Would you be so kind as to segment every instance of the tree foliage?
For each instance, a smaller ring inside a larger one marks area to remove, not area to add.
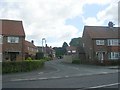
[[[61,47],[54,47],[53,49],[55,50],[57,58],[58,57],[64,55],[63,48]]]
[[[67,49],[68,45],[65,41],[62,46],[64,56],[67,52],[66,47]]]
[[[76,38],[71,39],[71,40],[69,44],[71,46],[76,46],[74,47],[82,46],[82,38],[80,37]]]
[[[62,46],[62,48],[64,48],[68,47],[68,45],[65,41]]]

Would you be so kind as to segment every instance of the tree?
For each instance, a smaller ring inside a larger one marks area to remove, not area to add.
[[[68,47],[68,45],[65,41],[62,46],[62,48],[64,48]]]
[[[62,47],[54,47],[53,49],[55,50],[57,58],[58,57],[59,57],[63,55],[64,55],[64,53]]]
[[[71,40],[69,44],[71,46],[76,46],[74,47],[82,46],[82,38],[80,37],[76,38],[71,39]]]
[[[67,49],[68,45],[65,41],[62,46],[64,56],[67,52],[66,47]]]

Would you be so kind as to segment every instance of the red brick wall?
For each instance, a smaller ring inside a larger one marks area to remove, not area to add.
[[[17,56],[17,60],[23,60],[24,56],[24,44],[23,46],[24,42],[23,44],[24,38],[25,37],[20,37],[19,42],[20,43],[8,43],[7,41],[7,37],[4,36],[3,41],[3,47],[2,48],[3,52],[9,52],[14,51],[12,52],[17,51],[15,52],[19,51],[20,52]]]

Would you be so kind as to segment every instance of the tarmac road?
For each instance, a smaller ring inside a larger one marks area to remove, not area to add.
[[[83,88],[81,89],[86,88],[92,87],[91,88],[97,87],[101,88],[102,86],[105,87],[109,87],[113,88],[115,87],[117,88],[119,83],[118,82],[118,69],[111,69],[111,67],[105,66],[81,65],[72,64],[68,63],[64,63],[64,60],[60,59],[59,60],[55,60],[47,62],[46,63],[44,68],[43,69],[30,72],[22,73],[13,74],[3,75],[3,85],[2,83],[3,88]]]

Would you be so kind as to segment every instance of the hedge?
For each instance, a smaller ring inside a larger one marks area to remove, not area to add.
[[[80,60],[73,60],[72,63],[75,64],[80,64],[81,63]]]
[[[2,73],[5,74],[3,73],[8,73],[21,72],[25,72],[33,70],[40,68],[44,66],[44,62],[46,61],[42,60],[34,60],[30,61],[26,60],[25,61],[13,62],[2,62]]]

